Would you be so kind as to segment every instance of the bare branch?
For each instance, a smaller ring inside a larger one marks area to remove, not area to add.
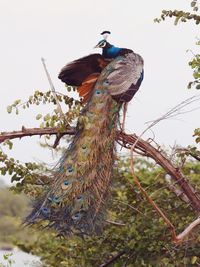
[[[126,224],[118,222],[107,220],[106,221],[106,222],[117,226],[126,226]]]
[[[13,139],[20,138],[20,139],[24,137],[30,136],[34,136],[39,135],[39,136],[46,135],[57,135],[59,132],[60,131],[56,128],[25,128],[23,125],[21,131],[5,132],[1,132],[0,135],[0,143],[4,142],[4,141]],[[71,127],[67,127],[67,129],[60,134],[62,134],[74,135],[75,133],[75,128]]]
[[[57,97],[55,88],[52,81],[51,77],[46,66],[45,59],[43,58],[41,58],[42,63],[46,74],[50,85],[50,87],[56,101],[57,107],[57,109],[63,119],[64,122],[65,120],[65,116],[63,112],[59,101]]]
[[[131,148],[134,144],[134,151],[137,152],[137,150],[142,151],[145,155],[146,156],[151,158],[165,170],[180,187],[183,192],[188,198],[193,209],[199,212],[200,210],[200,197],[198,193],[196,191],[188,182],[186,178],[181,171],[181,170],[175,167],[160,151],[155,148],[149,143],[143,140],[134,134],[135,135],[128,135],[124,133],[120,133],[118,136],[118,142],[124,147],[128,149],[132,149]]]
[[[190,234],[192,230],[200,224],[200,217],[199,217],[189,225],[182,233],[177,236],[177,239],[178,243],[181,242]]]
[[[189,204],[190,204],[190,200],[188,198],[183,192],[180,188],[177,187],[177,183],[176,182],[172,182],[172,179],[170,175],[166,174],[165,177],[165,179],[168,184],[169,189],[173,192],[174,192],[175,195],[186,203]]]

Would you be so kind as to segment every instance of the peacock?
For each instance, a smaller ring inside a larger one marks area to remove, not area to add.
[[[71,233],[81,235],[97,233],[101,232],[106,218],[105,205],[108,198],[110,189],[114,163],[116,158],[116,146],[115,142],[119,123],[119,113],[123,104],[129,102],[133,97],[139,88],[143,79],[144,74],[143,65],[143,58],[129,49],[125,48],[119,48],[111,44],[107,41],[110,31],[102,31],[102,38],[95,47],[102,48],[102,54],[94,53],[76,60],[68,64],[61,69],[58,78],[67,85],[75,86],[84,104],[76,128],[76,132],[71,142],[59,162],[50,183],[45,186],[43,195],[40,199],[36,199],[32,211],[26,219],[26,223],[33,224],[39,221],[46,221],[48,226],[53,228],[62,235],[67,235]]]

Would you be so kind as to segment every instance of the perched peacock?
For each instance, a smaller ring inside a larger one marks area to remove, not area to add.
[[[44,193],[41,199],[36,200],[34,207],[30,215],[26,218],[26,222],[31,224],[38,221],[47,220],[49,227],[53,227],[60,233],[65,235],[71,232],[77,234],[89,234],[101,230],[103,222],[105,218],[104,205],[109,192],[115,157],[115,142],[120,109],[123,103],[130,101],[139,88],[143,78],[143,58],[129,49],[115,47],[107,42],[109,31],[102,32],[103,38],[95,47],[102,48],[103,54],[92,54],[74,61],[66,65],[61,71],[58,77],[67,85],[76,86],[79,94],[82,98],[85,105],[78,120],[75,137],[63,155],[56,172],[52,178],[50,184],[45,187]]]

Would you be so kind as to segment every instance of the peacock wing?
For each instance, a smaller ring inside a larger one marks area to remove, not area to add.
[[[110,63],[106,68],[110,69],[110,73],[107,77],[106,82],[108,86],[108,90],[112,97],[119,102],[126,102],[130,101],[136,92],[138,90],[143,78],[143,58],[139,55],[132,52],[127,54],[123,56],[119,56]]]
[[[83,57],[72,62],[63,67],[60,72],[58,76],[59,79],[63,82],[68,85],[75,86],[81,86],[84,80],[85,81],[86,80],[88,76],[94,73],[101,73],[102,70],[107,64],[105,60],[102,55],[98,54],[92,54],[85,57]]]
[[[89,99],[91,95],[92,90],[97,79],[103,69],[108,63],[103,57],[102,55],[98,54],[91,54],[91,55],[81,58],[70,63],[63,67],[60,72],[58,78],[62,80],[65,84],[78,87],[77,90],[79,94],[79,95],[82,99],[83,104],[84,103],[88,102]]]

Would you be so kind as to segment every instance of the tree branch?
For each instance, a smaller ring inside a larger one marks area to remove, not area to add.
[[[183,239],[184,239],[190,234],[192,230],[200,224],[200,217],[199,217],[194,221],[181,233],[177,236],[178,243],[183,241]]]
[[[180,187],[183,192],[187,197],[188,198],[193,209],[199,212],[200,210],[200,197],[198,193],[196,191],[188,182],[186,178],[183,174],[180,169],[176,168],[160,151],[155,148],[149,143],[139,138],[134,134],[135,135],[128,135],[124,133],[120,133],[118,136],[118,142],[128,149],[132,149],[130,148],[134,143],[135,145],[134,151],[137,152],[137,150],[142,151],[146,156],[151,158],[165,170]]]
[[[13,139],[20,138],[20,139],[24,137],[31,136],[40,135],[38,136],[47,135],[58,135],[59,133],[58,129],[56,128],[25,128],[23,125],[21,131],[3,132],[0,133],[0,143],[4,142],[4,141]],[[74,135],[75,133],[75,128],[73,127],[68,127],[66,130],[59,134],[67,135],[66,134],[70,135]]]
[[[117,141],[119,144],[128,149],[131,149],[132,145],[135,144],[134,149],[135,152],[151,158],[158,164],[170,175],[177,185],[179,185],[183,193],[189,200],[191,207],[198,212],[200,211],[200,196],[196,191],[188,182],[186,178],[181,171],[172,164],[159,150],[154,147],[149,143],[140,138],[135,134],[131,135],[126,134],[122,132],[118,132]],[[28,136],[32,136],[39,135],[39,136],[46,135],[57,135],[60,131],[56,128],[28,128],[22,127],[22,131],[4,132],[0,133],[0,143],[6,140],[12,140],[10,139],[20,138]],[[67,130],[62,131],[61,135],[75,135],[75,127],[67,127]]]

